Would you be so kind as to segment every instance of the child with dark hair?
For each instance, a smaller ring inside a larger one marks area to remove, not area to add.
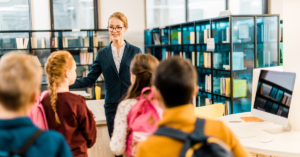
[[[158,125],[175,129],[187,133],[192,133],[194,129],[197,118],[194,114],[194,108],[192,104],[190,104],[193,96],[197,95],[198,91],[197,80],[197,74],[195,69],[188,60],[178,57],[173,57],[162,62],[158,67],[154,75],[154,83],[152,90],[155,98],[161,107],[165,108],[163,118]],[[156,135],[152,135],[145,141],[139,144],[137,152],[137,157],[171,157],[179,156],[183,146],[183,142],[174,139],[169,137]],[[247,157],[249,155],[245,148],[241,145],[229,128],[225,126],[222,121],[205,119],[204,130],[204,134],[207,136],[212,136],[217,138],[227,145],[230,151],[232,151],[233,155],[237,157]]]

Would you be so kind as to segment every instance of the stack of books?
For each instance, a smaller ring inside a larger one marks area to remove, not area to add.
[[[83,52],[84,53],[80,53],[80,64],[83,65],[88,64],[92,64],[93,62],[93,53]]]

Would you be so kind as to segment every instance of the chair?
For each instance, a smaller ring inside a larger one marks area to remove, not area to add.
[[[207,106],[197,107],[194,108],[194,112],[197,117],[201,117],[209,119],[213,119],[223,116],[224,112],[224,104],[220,103],[216,104],[210,105]]]

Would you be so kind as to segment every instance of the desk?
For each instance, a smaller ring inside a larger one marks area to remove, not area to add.
[[[234,131],[234,129],[244,130],[252,133],[256,135],[256,137],[246,138],[238,138],[242,145],[246,147],[250,152],[261,154],[265,154],[274,156],[287,157],[300,157],[300,132],[296,131],[284,132],[276,134],[271,134],[262,130],[267,129],[277,129],[281,127],[281,126],[275,124],[270,122],[253,122],[247,123],[243,121],[234,123],[228,121],[235,119],[239,119],[242,117],[251,116],[250,113],[241,113],[239,114],[235,114],[217,118],[222,121],[230,128]],[[263,143],[259,140],[264,137],[272,137],[274,140],[268,143]]]
[[[97,127],[97,137],[96,142],[92,148],[88,149],[88,156],[91,157],[114,157],[114,154],[111,152],[109,144],[110,140],[107,127],[105,114],[104,109],[104,100],[87,100],[86,103],[88,107],[92,112],[94,114]]]

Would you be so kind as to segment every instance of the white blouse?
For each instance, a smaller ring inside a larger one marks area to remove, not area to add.
[[[127,131],[128,125],[127,120],[127,116],[130,110],[138,101],[137,99],[128,99],[123,101],[118,105],[118,106],[114,122],[114,128],[113,135],[110,142],[110,147],[112,151],[115,155],[122,155],[124,152],[125,154],[126,147]]]
[[[112,51],[113,57],[116,67],[117,71],[119,72],[120,67],[120,63],[121,63],[124,52],[125,46],[126,44],[123,45],[120,49],[119,55],[118,57],[117,48],[111,44]]]

